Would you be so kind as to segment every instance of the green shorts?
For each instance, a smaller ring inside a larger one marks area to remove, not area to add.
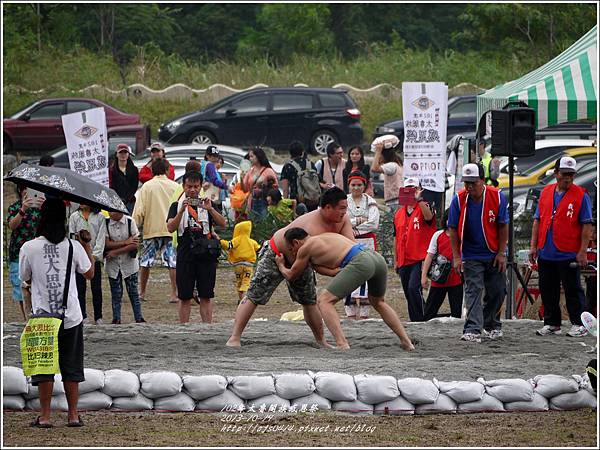
[[[354,256],[351,260],[330,282],[325,288],[338,298],[342,299],[351,293],[358,287],[367,281],[369,296],[376,297],[384,297],[386,290],[388,268],[386,262],[383,256],[369,249],[363,249]]]
[[[259,251],[255,271],[245,296],[256,305],[265,305],[270,299],[274,291],[284,279],[283,275],[280,273],[275,260],[275,253],[270,246],[267,239]],[[291,282],[286,282],[290,296],[294,302],[304,305],[311,305],[316,304],[316,277],[312,268],[309,265],[298,278]]]

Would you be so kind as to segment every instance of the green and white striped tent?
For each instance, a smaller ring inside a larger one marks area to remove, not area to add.
[[[520,78],[489,90],[477,97],[477,115],[478,119],[489,110],[502,108],[510,101],[523,101],[536,111],[536,129],[542,129],[556,124],[584,119],[597,119],[598,76],[597,71],[597,25],[565,51],[541,67]]]

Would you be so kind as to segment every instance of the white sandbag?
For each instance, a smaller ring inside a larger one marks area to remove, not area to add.
[[[133,411],[152,410],[154,407],[154,401],[150,399],[139,393],[137,395],[130,397],[119,397],[113,398],[111,410],[126,411]]]
[[[28,385],[27,380],[21,368],[12,366],[3,366],[2,383],[3,383],[2,390],[4,396],[11,395],[19,395],[28,393]]]
[[[373,376],[361,374],[354,376],[354,380],[357,391],[357,398],[362,402],[373,405],[392,400],[396,398],[400,395],[396,379],[391,376]]]
[[[307,396],[300,397],[291,401],[291,405],[296,407],[298,411],[303,412],[319,410],[331,410],[331,404],[330,400],[315,393],[313,393]]]
[[[586,390],[583,389],[575,393],[569,393],[561,394],[550,399],[549,403],[550,409],[557,410],[571,410],[585,408],[596,408],[597,404],[597,398]]]
[[[228,378],[229,385],[228,388],[230,390],[239,397],[243,399],[252,399],[276,393],[274,382],[272,376],[236,376]]]
[[[414,405],[429,404],[435,403],[440,393],[438,387],[431,381],[412,377],[401,379],[398,380],[398,387],[402,396],[408,401]]]
[[[262,408],[267,411],[276,412],[285,412],[289,410],[290,406],[290,401],[279,396],[274,394],[269,395],[260,397],[252,400],[248,400],[246,404],[248,408],[253,408],[255,412]]]
[[[22,410],[26,407],[26,402],[22,395],[3,395],[3,410]]]
[[[456,403],[449,397],[444,394],[439,394],[435,402],[433,403],[422,404],[416,405],[415,410],[415,414],[423,415],[424,414],[449,413],[456,413],[457,407]]]
[[[55,374],[53,389],[52,396],[65,395],[64,387],[61,374]],[[26,400],[38,398],[39,396],[38,387],[31,384],[31,377],[27,377],[28,385],[28,392],[23,396]]]
[[[579,388],[577,381],[571,377],[567,377],[551,374],[546,375],[539,375],[533,378],[534,390],[536,392],[548,399],[552,398],[561,394],[578,392]]]
[[[154,399],[154,410],[161,411],[168,411],[187,412],[194,411],[196,404],[195,400],[191,397],[185,393],[181,392],[171,396],[163,397]]]
[[[111,406],[113,401],[111,397],[104,393],[98,390],[99,391],[95,391],[84,393],[79,396],[77,406],[78,410],[96,410],[107,409]]]
[[[315,381],[316,393],[326,398],[332,402],[345,401],[353,401],[357,399],[357,394],[354,379],[351,375],[328,372],[318,372],[315,376]]]
[[[500,379],[487,381],[480,377],[477,381],[481,383],[485,386],[486,392],[504,403],[520,401],[532,401],[534,392],[532,384],[526,380],[520,379]]]
[[[486,393],[484,393],[483,397],[476,401],[466,403],[458,404],[458,412],[505,412],[504,404],[496,398]]]
[[[184,388],[187,394],[196,400],[203,400],[203,399],[215,396],[224,392],[227,387],[227,379],[220,375],[193,376],[187,375],[182,378]]]
[[[79,383],[79,395],[103,389],[104,385],[104,371],[100,370],[88,368],[84,368],[84,373],[85,381]]]
[[[195,409],[198,410],[211,412],[228,411],[234,411],[242,405],[245,406],[245,401],[234,393],[228,389],[222,393],[212,397],[197,402]]]
[[[446,382],[440,381],[438,384],[439,391],[447,395],[451,398],[458,404],[473,402],[475,402],[482,399],[485,393],[485,389],[484,385],[478,382],[468,381],[454,381]]]
[[[287,374],[274,375],[275,387],[277,395],[285,399],[291,400],[297,398],[309,395],[315,391],[316,387],[313,378],[307,374],[296,374],[291,373]]]
[[[409,402],[401,396],[399,396],[392,400],[380,403],[374,406],[374,414],[404,415],[410,415],[414,414],[415,410],[415,406]]]
[[[339,412],[344,412],[358,414],[368,415],[372,415],[374,409],[373,405],[365,403],[359,400],[353,401],[341,401],[332,403],[332,409]]]
[[[112,369],[104,372],[105,377],[104,384],[102,391],[106,394],[114,398],[117,397],[132,397],[138,395],[140,388],[140,382],[138,377],[135,373],[118,369]]]
[[[537,392],[534,392],[533,400],[528,402],[526,401],[513,402],[505,403],[504,407],[506,411],[520,411],[529,412],[548,411],[549,407],[549,403],[547,398]]]
[[[68,405],[65,394],[53,396],[51,398],[51,410],[68,411]],[[26,409],[31,410],[40,410],[40,402],[39,398],[34,398],[26,402]]]
[[[155,399],[163,397],[170,397],[180,393],[183,385],[181,378],[177,373],[168,371],[155,371],[140,374],[139,378],[140,382],[140,393],[149,398]]]

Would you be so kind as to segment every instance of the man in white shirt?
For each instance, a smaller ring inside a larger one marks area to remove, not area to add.
[[[26,304],[26,310],[35,313],[60,313],[64,311],[64,319],[58,334],[59,364],[68,405],[68,426],[83,426],[77,411],[78,393],[78,383],[84,381],[83,358],[83,318],[79,303],[74,273],[80,273],[88,280],[94,277],[94,261],[89,243],[90,237],[89,232],[82,230],[78,236],[78,240],[67,240],[65,227],[66,211],[64,203],[57,198],[47,198],[42,206],[40,223],[38,229],[39,237],[25,243],[20,250],[19,263],[19,277],[31,286],[31,309]],[[30,425],[42,428],[50,428],[50,406],[54,382],[54,374],[32,376],[31,381],[33,386],[38,386],[41,410],[40,416]],[[63,298],[67,276],[71,279],[67,296],[67,308],[63,309]],[[73,252],[70,273],[66,273],[70,243],[72,244]]]

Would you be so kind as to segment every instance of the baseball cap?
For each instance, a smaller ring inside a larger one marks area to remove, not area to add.
[[[475,182],[480,179],[485,179],[484,171],[482,166],[474,163],[470,163],[463,166],[462,171],[462,181]]]
[[[214,156],[219,155],[219,151],[217,147],[213,145],[209,145],[206,149],[206,153],[204,153],[208,156]]]
[[[121,143],[117,145],[116,149],[116,153],[122,152],[123,151],[127,151],[130,155],[134,155],[134,153],[132,151],[130,146],[124,143]]]
[[[415,177],[406,177],[404,181],[404,187],[419,187],[420,183],[419,179]]]
[[[155,150],[164,150],[164,146],[159,142],[155,142],[151,144],[150,149],[151,152]]]
[[[555,166],[555,170],[559,170],[561,172],[575,173],[577,168],[575,159],[571,157],[567,156],[563,156],[556,161]]]

